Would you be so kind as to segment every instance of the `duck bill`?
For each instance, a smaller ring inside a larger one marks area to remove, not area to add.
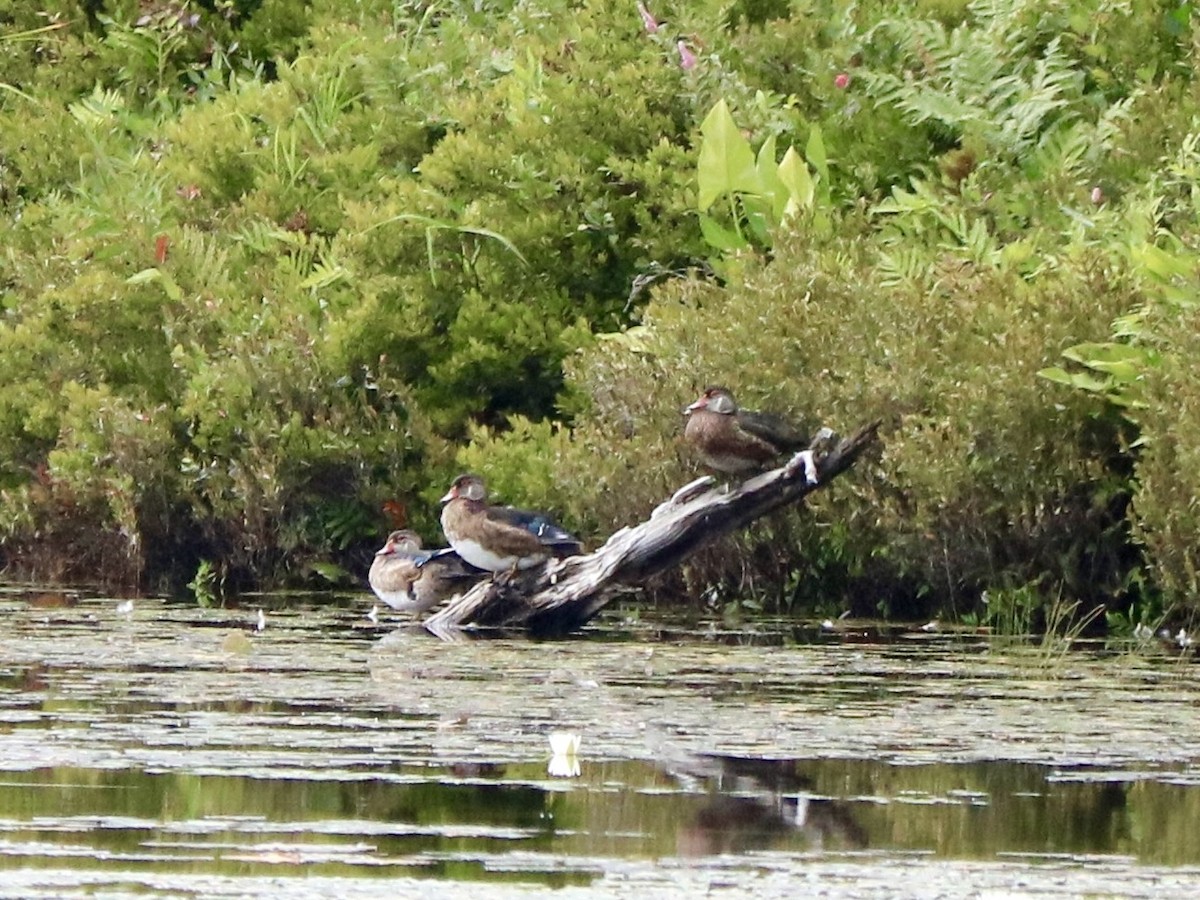
[[[438,502],[442,504],[449,502],[457,497],[457,490],[452,487],[445,495],[440,498]]]
[[[702,397],[684,408],[683,413],[685,416],[690,415],[693,411],[707,407],[707,399]]]

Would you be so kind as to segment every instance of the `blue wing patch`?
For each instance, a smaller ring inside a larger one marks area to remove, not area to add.
[[[413,554],[411,558],[414,565],[419,569],[431,561],[456,554],[452,547],[448,547],[427,551],[420,551]]]
[[[509,507],[494,507],[489,510],[490,515],[528,532],[535,536],[543,545],[581,547],[580,541],[543,513]]]

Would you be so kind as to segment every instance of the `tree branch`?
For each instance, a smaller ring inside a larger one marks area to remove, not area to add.
[[[879,421],[864,426],[844,440],[824,429],[809,449],[796,455],[784,466],[755,476],[729,491],[715,486],[714,478],[704,477],[685,486],[654,510],[648,521],[616,531],[602,547],[589,554],[551,561],[508,578],[484,579],[426,619],[424,625],[434,633],[467,626],[524,626],[534,631],[560,633],[580,627],[596,615],[614,596],[677,564],[709,542],[738,529],[775,510],[798,502],[848,469],[877,437]]]

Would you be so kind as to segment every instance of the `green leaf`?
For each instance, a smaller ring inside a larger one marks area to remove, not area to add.
[[[1140,309],[1130,313],[1113,319],[1112,328],[1115,337],[1135,338],[1139,337],[1145,332],[1145,311]]]
[[[1126,344],[1113,342],[1084,342],[1065,349],[1064,355],[1080,361],[1097,360],[1111,361],[1116,360],[1140,360],[1145,356],[1145,352],[1142,348]]]
[[[1005,265],[1018,268],[1031,259],[1035,258],[1035,249],[1032,242],[1021,240],[1016,240],[1004,246],[1001,251],[1001,259]]]
[[[1169,281],[1174,278],[1189,276],[1192,272],[1192,265],[1188,258],[1167,252],[1152,244],[1146,243],[1132,248],[1131,253],[1134,262],[1140,266],[1147,273],[1163,281]]]
[[[7,83],[0,82],[0,90],[6,91],[31,103],[35,103],[37,102],[34,97]]]
[[[137,272],[126,279],[127,284],[135,285],[159,282],[163,290],[172,301],[179,301],[183,295],[182,289],[170,274],[154,267]]]
[[[814,196],[814,183],[805,162],[793,148],[789,147],[778,167],[778,175],[782,184],[786,187],[788,198],[782,218],[789,218],[812,208]]]
[[[735,231],[725,228],[719,224],[711,217],[701,213],[700,218],[701,231],[708,244],[721,251],[738,250],[747,248],[749,244],[742,236]]]
[[[748,142],[738,129],[723,98],[710,111],[701,126],[702,139],[698,167],[698,180],[699,188],[698,207],[701,212],[706,211],[719,196],[729,193],[762,193],[762,188],[755,165],[755,157]]]
[[[300,289],[309,290],[324,288],[342,281],[348,282],[352,281],[352,275],[345,267],[339,264],[331,264],[321,263],[314,267],[313,273],[300,284]]]
[[[1095,393],[1108,393],[1111,384],[1110,380],[1098,378],[1086,373],[1074,373],[1068,372],[1060,367],[1049,367],[1038,371],[1037,375],[1051,382]]]
[[[1142,374],[1142,367],[1129,361],[1095,361],[1089,366],[1097,371],[1111,375],[1115,382],[1123,384],[1134,382]]]
[[[770,220],[773,225],[782,222],[788,204],[789,196],[788,189],[781,179],[775,159],[776,149],[775,135],[771,135],[761,146],[757,156],[756,167],[763,194],[770,202]]]
[[[763,247],[772,244],[770,230],[776,219],[772,218],[771,199],[765,196],[743,195],[742,200],[745,222],[751,234]]]
[[[1093,370],[1111,375],[1116,381],[1126,383],[1134,381],[1143,371],[1151,359],[1145,349],[1127,344],[1111,342],[1086,342],[1064,349],[1063,357]]]
[[[827,157],[820,126],[814,124],[810,132],[810,136],[805,149],[805,157],[822,181],[827,184],[829,180]]]

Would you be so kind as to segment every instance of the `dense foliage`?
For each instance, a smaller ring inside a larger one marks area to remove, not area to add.
[[[671,586],[710,598],[770,600],[799,609],[848,600],[861,611],[995,615],[1035,598],[1103,605],[1127,622],[1195,604],[1200,580],[1200,378],[1195,373],[1200,96],[1194,78],[1200,34],[1191,4],[1127,0],[931,0],[658,2],[624,0],[104,2],[0,3],[0,533],[8,566],[33,575],[159,585],[214,571],[243,582],[277,583],[340,566],[358,575],[391,518],[436,536],[434,501],[456,468],[481,469],[504,500],[547,506],[593,540],[642,514],[696,467],[679,445],[680,409],[705,382],[727,382],[743,400],[846,430],[877,416],[886,423],[880,453],[799,515],[778,517],[696,559]]]

